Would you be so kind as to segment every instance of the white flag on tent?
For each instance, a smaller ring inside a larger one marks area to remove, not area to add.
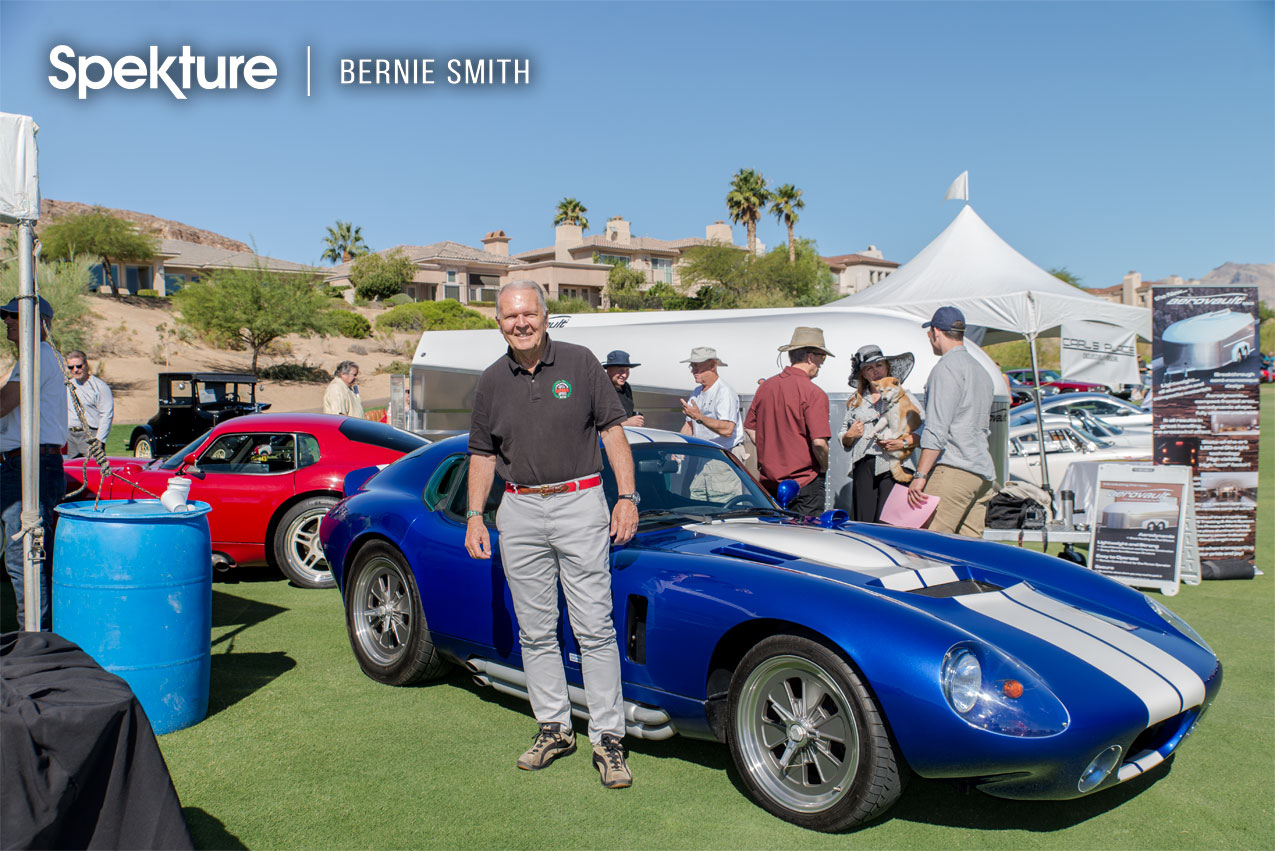
[[[945,196],[945,200],[969,200],[968,183],[968,171],[964,171],[954,180],[948,188]]]
[[[1139,380],[1136,345],[1136,332],[1122,327],[1101,323],[1079,321],[1062,323],[1060,363],[1064,380],[1088,382],[1105,385],[1114,389],[1124,384],[1137,384]]]

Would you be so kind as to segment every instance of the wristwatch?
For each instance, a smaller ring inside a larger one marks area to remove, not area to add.
[[[475,510],[471,509],[466,512],[466,520],[478,516],[482,516],[484,512],[481,510]]]
[[[640,497],[638,493],[634,492],[633,493],[619,494],[618,499],[630,500],[636,508],[640,502]]]
[[[914,474],[913,479],[920,479],[924,480],[928,479],[929,475],[928,473],[923,473],[917,472],[919,473]]]

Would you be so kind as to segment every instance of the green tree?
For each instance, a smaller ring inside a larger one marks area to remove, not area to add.
[[[794,245],[794,260],[790,262],[787,248],[779,245],[761,257],[752,256],[732,246],[718,245],[697,246],[685,251],[680,280],[687,287],[699,286],[698,298],[703,307],[715,309],[811,306],[825,303],[835,298],[835,277],[822,260],[813,241],[797,238]]]
[[[1081,283],[1081,278],[1071,272],[1065,267],[1057,267],[1047,270],[1049,274],[1068,284],[1080,289],[1084,289]]]
[[[789,262],[796,263],[796,256],[794,237],[794,228],[799,219],[799,211],[805,208],[805,203],[802,199],[802,191],[791,184],[780,185],[770,196],[770,211],[780,223],[787,226]]]
[[[39,295],[47,300],[54,309],[54,319],[50,326],[50,340],[58,350],[64,352],[74,349],[87,349],[89,333],[89,304],[85,297],[91,280],[92,257],[80,257],[72,261],[41,263],[36,266],[36,284]],[[6,303],[19,293],[19,271],[16,263],[11,263],[0,272],[0,304]],[[17,346],[5,340],[0,343],[0,350],[16,358]]]
[[[683,285],[692,291],[698,286],[698,297],[705,308],[715,309],[737,307],[745,294],[752,288],[749,255],[735,246],[721,243],[713,243],[690,248],[685,251],[680,269],[680,278]]]
[[[352,222],[344,222],[337,220],[334,226],[327,226],[327,236],[323,239],[326,249],[321,256],[321,260],[326,260],[335,264],[349,261],[357,257],[361,257],[370,253],[370,249],[364,241],[361,232],[361,227],[354,226]]]
[[[332,302],[314,280],[292,275],[281,275],[258,267],[215,271],[199,282],[187,285],[173,297],[180,310],[179,321],[212,339],[237,340],[252,350],[252,373],[257,374],[260,352],[273,341],[289,334],[328,333],[331,328],[330,310]]]
[[[766,187],[766,181],[760,174],[751,169],[742,169],[733,176],[730,190],[725,198],[732,222],[745,224],[747,231],[747,245],[749,254],[756,254],[756,228],[763,211],[771,196]]]
[[[782,246],[777,246],[766,254],[755,259],[752,272],[756,288],[773,294],[779,299],[794,306],[815,306],[826,303],[836,297],[835,276],[821,258],[814,241],[806,239],[797,239],[790,250],[792,254]]]
[[[98,206],[88,213],[71,215],[59,218],[44,229],[40,236],[42,247],[41,254],[47,260],[71,260],[77,255],[89,255],[97,258],[103,269],[108,283],[117,299],[121,296],[119,283],[115,281],[112,269],[114,262],[144,262],[153,259],[158,247],[157,239],[153,235],[140,232],[134,223],[113,216]]]
[[[367,254],[355,260],[350,270],[350,281],[355,287],[357,297],[370,300],[388,298],[403,292],[405,286],[412,281],[416,271],[416,266],[402,251],[397,249],[387,254]]]
[[[584,230],[588,230],[589,222],[585,215],[589,210],[577,199],[570,197],[565,197],[557,204],[554,225],[567,224],[579,225]]]
[[[647,293],[642,290],[646,280],[645,275],[641,271],[617,264],[613,265],[609,273],[605,291],[612,306],[625,310],[639,310],[648,307]]]

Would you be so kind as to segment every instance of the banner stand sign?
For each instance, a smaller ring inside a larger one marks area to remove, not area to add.
[[[1180,581],[1198,585],[1200,573],[1191,468],[1185,466],[1102,464],[1098,471],[1090,545],[1090,568],[1130,586],[1157,589],[1167,596],[1177,595]]]
[[[1115,389],[1125,385],[1138,385],[1140,381],[1137,359],[1136,334],[1134,330],[1102,323],[1075,321],[1062,323],[1061,330],[1060,366],[1063,379],[1071,381],[1080,381],[1103,385]]]

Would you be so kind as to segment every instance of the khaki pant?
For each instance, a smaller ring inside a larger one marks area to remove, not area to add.
[[[985,524],[986,504],[993,494],[990,482],[970,472],[947,465],[939,464],[934,467],[926,483],[925,492],[942,498],[928,527],[931,531],[953,533],[981,539]]]

